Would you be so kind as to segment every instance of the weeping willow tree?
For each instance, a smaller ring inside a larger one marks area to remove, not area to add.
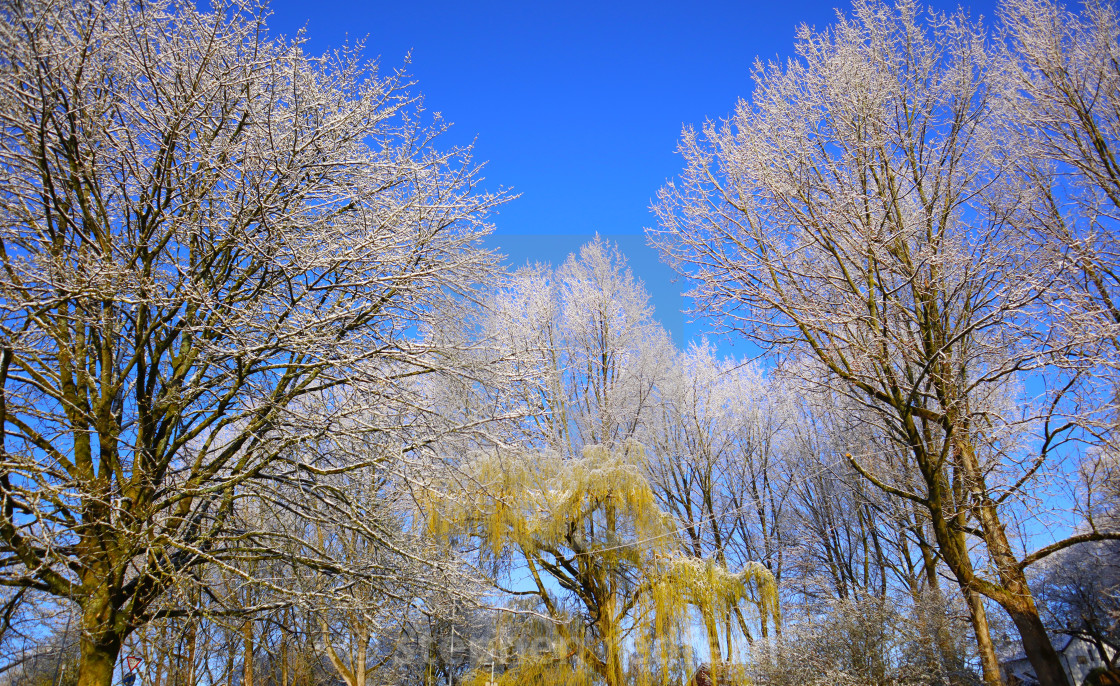
[[[660,655],[651,655],[655,639],[675,634],[688,621],[688,606],[695,605],[708,617],[746,597],[750,585],[763,590],[767,612],[777,617],[773,577],[760,564],[735,575],[678,555],[677,522],[659,508],[644,472],[642,447],[632,442],[615,447],[589,446],[579,458],[497,451],[477,456],[462,469],[461,489],[434,488],[430,509],[432,529],[441,536],[466,535],[478,539],[486,559],[523,564],[527,583],[553,621],[559,641],[553,654],[533,656],[504,674],[498,683],[604,683],[615,686],[625,683],[624,654],[628,646],[636,653],[630,671],[648,684],[657,664],[666,665],[671,654],[667,640],[658,641]],[[571,622],[574,613],[582,621]]]
[[[714,663],[721,654],[719,639],[721,629],[726,636],[727,658],[731,659],[734,628],[730,618],[742,616],[733,612],[744,600],[753,603],[758,610],[763,637],[767,635],[768,620],[777,629],[780,625],[780,613],[775,578],[766,566],[757,562],[748,562],[738,573],[733,573],[716,560],[682,556],[673,558],[660,583],[671,589],[671,593],[684,599],[698,610],[705,626],[709,652]],[[750,639],[744,628],[742,633]]]

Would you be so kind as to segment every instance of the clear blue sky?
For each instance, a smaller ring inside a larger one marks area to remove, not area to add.
[[[318,0],[314,2],[272,1],[271,30],[288,35],[305,27],[309,51],[319,52],[365,38],[366,52],[387,67],[398,67],[411,52],[411,69],[429,110],[441,112],[455,126],[446,143],[476,143],[476,159],[486,162],[487,185],[509,187],[522,196],[501,209],[492,242],[519,265],[528,260],[558,263],[596,232],[617,240],[652,295],[658,316],[680,345],[708,327],[682,323],[680,290],[685,290],[639,236],[653,221],[648,208],[659,187],[679,172],[681,162],[674,152],[682,125],[727,117],[738,97],[750,95],[750,69],[756,55],[765,60],[791,57],[795,27],[802,23],[822,28],[833,22],[836,6],[847,12],[848,0],[766,3],[711,1],[690,2],[495,2]],[[964,3],[974,15],[993,16],[992,1]],[[956,2],[933,2],[938,9],[954,9]]]

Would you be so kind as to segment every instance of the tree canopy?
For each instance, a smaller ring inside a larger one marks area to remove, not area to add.
[[[799,28],[791,61],[755,64],[753,90],[727,118],[682,131],[682,173],[659,191],[648,240],[690,285],[694,312],[759,354],[723,357],[711,341],[675,341],[657,321],[651,298],[617,246],[599,236],[553,262],[506,268],[488,247],[493,211],[511,196],[485,189],[471,149],[444,145],[445,120],[426,110],[408,73],[366,60],[362,43],[314,56],[303,41],[269,34],[267,6],[250,2],[2,0],[0,12],[0,682],[108,686],[133,669],[147,684],[258,686],[493,684],[857,684],[963,686],[1006,684],[1011,663],[1047,686],[1078,679],[1055,636],[1083,640],[1085,669],[1116,670],[1120,477],[1117,425],[1119,172],[1114,155],[1120,123],[1120,18],[1112,4],[1003,0],[994,20],[928,10],[915,0],[858,0],[827,29]]]

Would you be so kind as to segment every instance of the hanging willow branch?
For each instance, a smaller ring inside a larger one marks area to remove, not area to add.
[[[680,555],[679,524],[659,508],[644,471],[644,452],[640,444],[628,443],[615,449],[591,445],[576,459],[502,451],[477,455],[462,468],[457,489],[444,484],[434,485],[427,505],[431,530],[441,537],[470,536],[480,541],[483,556],[494,562],[511,555],[523,562],[564,643],[564,655],[547,659],[547,670],[537,658],[520,666],[515,673],[565,674],[565,680],[590,671],[612,684],[622,683],[622,652],[631,637],[644,678],[651,676],[650,640],[668,636],[686,626],[689,606],[724,616],[756,587],[760,614],[779,622],[775,579],[763,565],[752,562],[736,575],[716,563]],[[567,608],[574,604],[580,607],[588,631],[578,637],[566,623]],[[666,669],[670,657],[663,641],[660,665]],[[561,669],[553,663],[558,658],[568,666]]]

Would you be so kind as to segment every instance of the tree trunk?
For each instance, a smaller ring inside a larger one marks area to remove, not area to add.
[[[244,624],[242,629],[244,642],[243,663],[243,677],[242,686],[253,686],[253,663],[254,659],[253,630],[252,622],[248,619]]]
[[[1069,686],[1069,682],[1061,661],[1048,636],[1032,601],[1029,606],[1017,611],[1007,608],[1020,634],[1025,652],[1033,668],[1041,686]]]
[[[736,604],[733,609],[741,631],[748,645],[753,644],[753,637],[750,632],[740,606]],[[766,618],[765,612],[760,608],[760,617],[761,635],[763,639],[768,637]],[[776,626],[776,634],[780,636],[780,629]]]
[[[1093,631],[1091,634],[1093,640],[1093,644],[1097,651],[1102,664],[1111,666],[1111,660],[1107,650],[1105,641],[1098,631]]]
[[[197,647],[197,620],[191,618],[187,638],[187,662],[185,668],[185,678],[179,682],[186,686],[195,686],[195,675],[194,670]]]
[[[121,642],[117,637],[103,635],[99,637],[83,631],[80,641],[80,663],[78,677],[78,686],[111,686],[114,668],[120,649]]]
[[[366,671],[369,642],[369,632],[364,626],[356,632],[358,636],[358,641],[354,648],[354,659],[355,664],[354,669],[355,682],[354,686],[366,686]],[[452,642],[451,664],[454,665],[455,656]],[[454,626],[452,623],[452,641],[454,637]],[[355,623],[364,621],[358,618]]]
[[[623,686],[624,680],[621,658],[621,628],[618,624],[619,618],[616,614],[618,604],[615,588],[616,581],[614,565],[608,561],[606,572],[604,579],[608,590],[608,595],[600,605],[605,611],[602,616],[606,621],[603,627],[603,633],[607,643],[606,657],[608,673],[606,677],[607,686]],[[605,513],[608,540],[615,540],[617,528],[617,510],[613,499],[607,498]]]
[[[288,686],[288,642],[286,633],[281,633],[280,664],[280,678],[281,676],[280,686]]]
[[[982,632],[977,623],[979,602],[974,604],[973,596],[979,591],[997,603],[1009,613],[1019,630],[1024,651],[1034,670],[1041,686],[1069,686],[1063,667],[1045,631],[1023,574],[1006,553],[1010,548],[1005,539],[990,535],[986,541],[1000,573],[1002,586],[978,578],[975,574],[962,540],[947,540],[955,537],[950,533],[944,520],[937,521],[938,513],[931,507],[940,545],[946,561],[956,577],[970,606],[970,616],[977,631],[977,639],[982,659],[988,654],[985,666],[985,682],[989,679],[990,668],[987,661],[994,661],[994,648],[983,645],[985,638],[990,645],[990,636],[985,618]]]
[[[90,597],[82,607],[81,634],[79,641],[80,657],[78,676],[78,686],[111,686],[114,668],[124,638],[112,630],[115,612],[107,591],[102,587],[97,594]]]
[[[970,620],[973,627],[981,662],[984,682],[987,686],[1002,686],[1003,682],[998,660],[990,633],[990,628],[986,617],[986,613],[981,595],[977,592],[964,586],[961,590],[965,598],[969,609]]]
[[[726,641],[726,653],[728,657],[728,661],[732,661],[734,653],[733,648],[733,634],[731,622],[731,612],[729,608],[725,613]],[[765,617],[763,616],[763,622],[765,622]]]
[[[1042,623],[1024,573],[1019,565],[999,517],[996,503],[990,497],[984,481],[984,475],[971,442],[962,440],[958,445],[960,462],[968,481],[975,516],[980,523],[985,543],[1000,579],[1000,587],[988,584],[989,590],[984,593],[997,602],[1009,613],[1019,631],[1025,653],[1033,668],[1041,686],[1070,686],[1063,666]],[[985,586],[980,586],[978,590],[984,591]]]
[[[606,686],[624,686],[625,682],[621,659],[621,647],[619,643],[619,629],[614,612],[613,604],[609,605],[605,602],[600,604],[604,609],[598,623],[599,632],[604,646],[604,655],[602,675]]]

